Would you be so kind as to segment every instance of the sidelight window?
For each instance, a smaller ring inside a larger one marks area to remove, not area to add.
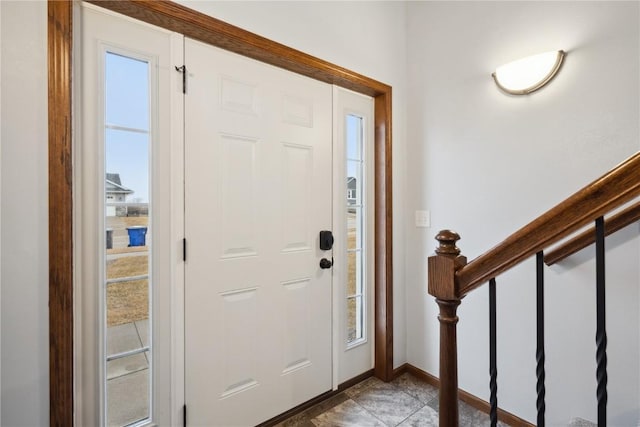
[[[365,203],[364,190],[366,186],[364,170],[366,170],[364,151],[364,118],[348,113],[345,118],[346,165],[347,187],[346,214],[347,220],[347,345],[355,345],[365,340],[366,334],[365,328],[366,322],[366,294],[364,261],[366,260],[365,229],[364,207]]]
[[[152,70],[150,62],[107,51],[104,55],[104,154],[105,163],[104,194],[105,208],[102,234],[106,236],[106,250],[104,259],[103,306],[103,327],[105,342],[102,362],[105,375],[104,389],[106,426],[132,425],[149,419],[151,411],[151,385],[152,345],[150,338],[152,286],[150,248],[150,181],[149,176],[151,133],[151,95],[150,74]]]

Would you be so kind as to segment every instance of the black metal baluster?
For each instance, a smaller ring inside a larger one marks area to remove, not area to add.
[[[607,385],[607,359],[606,350],[607,344],[606,327],[605,304],[605,235],[604,218],[601,217],[596,220],[596,279],[597,311],[597,321],[596,340],[597,348],[596,352],[597,370],[597,391],[598,413],[598,427],[606,427]]]
[[[537,292],[536,303],[537,301],[537,327],[536,368],[537,382],[536,386],[537,394],[537,399],[536,403],[537,411],[537,427],[545,427],[545,396],[546,392],[545,385],[545,366],[544,331],[545,322],[544,317],[544,256],[542,250],[536,254],[536,270]]]
[[[498,407],[497,398],[497,385],[496,338],[496,283],[495,278],[491,278],[489,284],[489,295],[490,339],[490,414],[491,426],[494,427],[497,425],[498,417],[497,411]]]

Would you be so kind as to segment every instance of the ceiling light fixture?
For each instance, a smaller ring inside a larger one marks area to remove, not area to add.
[[[527,57],[498,67],[492,76],[497,86],[506,93],[514,95],[522,95],[529,94],[541,88],[551,81],[560,69],[566,53],[562,50],[543,53]]]

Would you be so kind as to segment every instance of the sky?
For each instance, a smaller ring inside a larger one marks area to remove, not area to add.
[[[347,115],[345,127],[346,129],[346,135],[347,177],[355,177],[356,179],[357,191],[356,192],[358,199],[360,198],[362,181],[360,173],[361,165],[360,160],[362,160],[363,132],[362,126],[363,122],[362,118],[352,115]]]
[[[120,173],[121,184],[135,192],[128,197],[127,201],[148,202],[149,186],[149,132],[150,127],[149,82],[149,63],[125,57],[107,52],[105,66],[105,78],[106,82],[105,99],[105,122],[106,126],[105,135],[106,173]],[[136,131],[113,129],[108,126],[116,126],[135,129]]]

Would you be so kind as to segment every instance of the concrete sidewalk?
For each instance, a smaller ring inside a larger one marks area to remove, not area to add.
[[[149,352],[145,352],[107,362],[107,418],[109,426],[124,426],[148,417],[149,413],[149,394],[150,390],[149,377]],[[149,346],[149,329],[148,320],[142,320],[107,328],[107,355],[113,355]]]

